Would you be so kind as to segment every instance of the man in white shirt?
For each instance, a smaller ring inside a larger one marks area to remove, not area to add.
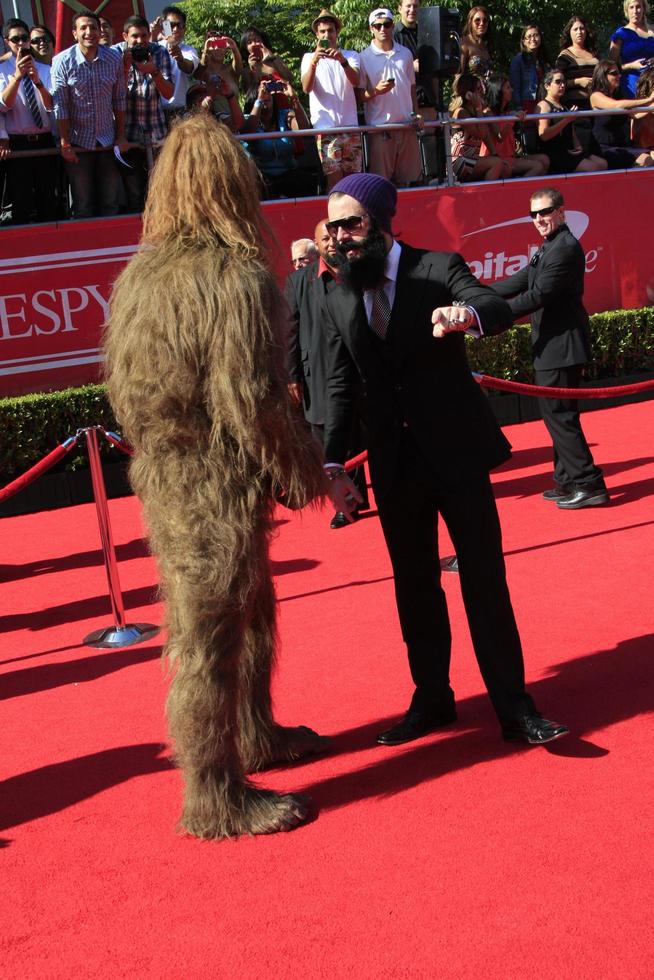
[[[173,115],[186,108],[186,97],[188,89],[193,82],[193,75],[199,64],[199,57],[196,49],[190,45],[183,43],[186,23],[186,13],[176,6],[167,6],[151,25],[151,40],[168,49],[173,65],[173,77],[174,88],[173,95],[168,99],[161,99],[167,116]],[[171,32],[170,38],[163,35],[163,21],[169,21]]]
[[[11,56],[0,64],[0,112],[6,137],[3,156],[9,151],[6,171],[8,191],[12,207],[12,223],[24,224],[30,221],[34,213],[38,221],[51,221],[56,219],[56,187],[57,169],[55,157],[42,157],[10,158],[13,152],[54,148],[55,144],[51,129],[52,107],[50,66],[33,60],[30,47],[29,29],[23,21],[13,18],[6,22],[4,34]]]
[[[373,126],[395,123],[407,123],[415,120],[417,113],[415,74],[412,54],[408,49],[393,42],[394,18],[389,8],[376,8],[368,18],[373,43],[360,54],[361,74],[361,97],[364,104],[366,123]],[[421,162],[415,130],[399,130],[370,135],[369,140],[369,170],[390,180],[399,186],[420,180]]]
[[[327,9],[323,9],[311,24],[317,40],[316,50],[304,55],[301,64],[301,79],[303,91],[309,95],[310,115],[313,127],[318,130],[333,129],[358,125],[355,90],[359,85],[359,55],[353,51],[339,49],[338,36],[342,26],[339,18]],[[361,140],[359,134],[333,133],[327,134],[321,133],[315,139],[329,190],[343,176],[362,171],[362,151]]]

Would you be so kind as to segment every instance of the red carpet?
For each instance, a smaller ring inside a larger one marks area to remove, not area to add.
[[[541,422],[507,429],[516,455],[493,477],[503,522],[509,578],[525,647],[530,688],[544,713],[569,723],[574,733],[549,749],[517,749],[502,742],[475,666],[455,574],[445,576],[454,632],[453,677],[461,717],[457,726],[402,748],[378,748],[373,736],[408,705],[410,684],[394,612],[390,572],[376,518],[341,531],[328,530],[329,512],[280,515],[279,534],[273,545],[282,639],[275,693],[280,721],[308,724],[334,737],[334,752],[320,760],[262,775],[265,786],[309,790],[321,811],[315,821],[289,834],[213,844],[182,838],[173,832],[180,805],[180,774],[168,763],[163,707],[165,688],[157,641],[113,653],[83,647],[86,633],[110,622],[93,505],[0,521],[2,742],[0,820],[2,890],[0,957],[4,977],[268,978],[272,977],[401,978],[650,978],[652,974],[652,783],[654,483],[654,401],[585,415],[584,426],[612,493],[611,507],[564,513],[539,497],[549,483],[551,449]],[[143,546],[138,503],[128,498],[109,503],[130,620],[159,622],[160,609],[152,600],[157,573]]]

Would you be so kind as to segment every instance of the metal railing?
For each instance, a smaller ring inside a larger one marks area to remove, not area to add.
[[[643,113],[654,113],[654,106],[628,109],[596,109],[534,114],[509,114],[497,116],[487,115],[454,120],[448,113],[442,113],[438,119],[428,121],[419,119],[401,123],[355,126],[338,126],[327,129],[309,129],[242,132],[233,134],[241,142],[252,142],[271,139],[304,139],[339,134],[372,135],[396,131],[414,131],[418,139],[423,139],[432,132],[440,131],[443,135],[445,170],[444,186],[452,187],[458,183],[452,169],[451,144],[452,127],[463,128],[480,124],[505,123],[536,123],[540,120],[551,119],[558,121],[568,118],[576,119],[588,117],[623,115],[630,116]],[[12,152],[9,159],[61,156],[58,147],[33,150],[23,150]],[[97,147],[91,150],[74,147],[77,154],[113,151],[113,147]],[[141,142],[128,145],[130,149],[145,149],[149,159],[151,155]]]

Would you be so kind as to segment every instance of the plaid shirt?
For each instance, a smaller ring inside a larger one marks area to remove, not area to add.
[[[90,150],[97,145],[111,146],[115,139],[115,112],[125,111],[125,82],[122,62],[117,53],[100,45],[92,62],[86,59],[77,44],[55,56],[52,67],[52,77],[55,118],[70,120],[70,139],[73,144]]]
[[[126,138],[131,143],[143,143],[143,133],[148,131],[153,141],[160,141],[165,137],[167,129],[161,96],[151,75],[140,72],[132,65],[127,74]],[[150,43],[148,47],[153,61],[165,80],[172,81],[173,70],[171,58],[166,48]],[[113,50],[124,52],[127,46],[126,41],[113,46]]]

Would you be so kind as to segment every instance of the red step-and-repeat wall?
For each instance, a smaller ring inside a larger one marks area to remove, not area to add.
[[[136,249],[140,231],[138,216],[0,230],[0,396],[58,389],[97,380],[101,372],[101,338],[113,282]],[[654,173],[646,171],[553,179],[549,184],[564,191],[569,226],[582,243],[586,257],[586,305],[590,313],[622,308],[634,308],[654,303],[654,264],[652,260],[651,217],[654,212]],[[527,263],[540,242],[528,214],[530,192],[544,182],[520,181],[482,186],[401,191],[394,228],[400,238],[418,247],[461,251],[475,275],[488,284],[512,274]],[[290,241],[300,237],[313,237],[314,226],[325,216],[326,199],[271,202],[263,208],[279,244],[275,267],[281,283],[290,270]]]

